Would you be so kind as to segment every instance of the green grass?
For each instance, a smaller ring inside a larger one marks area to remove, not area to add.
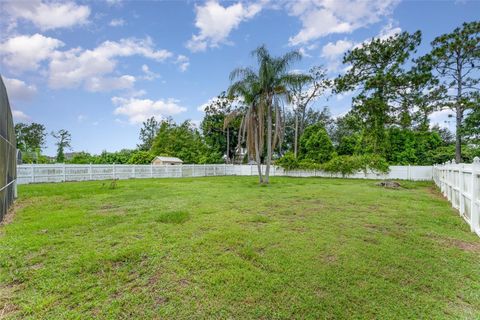
[[[405,319],[478,319],[480,314],[480,239],[469,231],[469,227],[429,183],[403,183],[405,187],[399,190],[377,188],[374,181],[307,178],[275,178],[269,187],[259,187],[254,177],[211,177],[213,178],[140,180],[120,181],[114,190],[101,182],[46,184],[20,186],[15,219],[0,229],[0,317],[19,319],[85,319],[152,318],[201,319],[205,318],[324,319],[352,318]]]

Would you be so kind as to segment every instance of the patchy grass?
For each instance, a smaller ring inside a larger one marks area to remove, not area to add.
[[[275,178],[269,187],[259,187],[254,177],[212,177],[208,178],[117,181],[116,189],[110,189],[97,182],[50,184],[21,186],[14,221],[0,228],[0,318],[76,319],[159,318],[246,318],[285,319],[384,318],[477,319],[480,314],[480,241],[447,202],[439,196],[430,183],[402,183],[402,188],[395,190],[376,187],[374,181],[308,178]]]

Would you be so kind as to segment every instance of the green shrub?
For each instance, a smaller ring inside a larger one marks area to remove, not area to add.
[[[322,169],[327,172],[335,173],[339,173],[343,176],[349,175],[362,171],[366,172],[369,170],[382,173],[387,173],[389,170],[389,166],[385,159],[379,156],[375,155],[354,155],[352,156],[338,156],[333,158],[328,162],[322,165]]]

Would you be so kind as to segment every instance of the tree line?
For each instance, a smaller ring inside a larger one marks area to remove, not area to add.
[[[345,72],[332,80],[322,66],[313,66],[306,72],[294,72],[293,66],[303,57],[298,51],[292,51],[278,57],[271,54],[264,45],[251,52],[257,66],[237,68],[230,73],[231,84],[206,106],[204,118],[198,127],[187,121],[177,124],[170,118],[159,121],[153,117],[145,121],[140,131],[140,143],[136,149],[90,155],[84,152],[75,154],[69,163],[149,163],[157,155],[177,156],[187,163],[254,163],[258,165],[260,183],[268,183],[271,165],[278,165],[287,169],[314,168],[346,174],[359,170],[373,169],[383,171],[391,164],[429,165],[454,159],[458,162],[469,162],[480,153],[480,22],[474,21],[462,25],[451,32],[434,38],[429,53],[420,56],[416,52],[422,40],[421,32],[403,32],[384,39],[373,38],[344,53],[343,62]],[[17,142],[21,150],[34,151],[42,147],[41,135],[46,136],[44,126],[37,124],[17,124]],[[340,94],[353,94],[351,110],[342,116],[332,116],[327,105],[320,109],[313,107],[321,98]],[[455,133],[430,123],[430,117],[435,111],[452,109],[456,129]],[[70,144],[70,135],[58,132],[54,136],[57,140],[57,161],[61,161],[63,152]],[[260,164],[266,164],[265,175],[260,169]]]

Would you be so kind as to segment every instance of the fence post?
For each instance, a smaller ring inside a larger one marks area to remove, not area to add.
[[[136,175],[135,170],[135,164],[133,164],[132,167],[132,178],[135,178],[135,173]]]
[[[227,171],[226,162],[224,165],[224,176],[228,175],[227,174]]]
[[[195,164],[193,164],[192,171],[192,177],[195,177]]]
[[[115,167],[115,163],[113,163],[112,170],[113,179],[115,180],[116,176]]]
[[[465,200],[463,195],[464,191],[464,176],[463,172],[464,166],[463,164],[459,164],[458,167],[458,175],[459,179],[458,180],[459,184],[458,188],[459,196],[459,210],[461,215],[464,215],[465,211]]]
[[[476,156],[473,160],[472,169],[472,186],[471,193],[472,191],[471,204],[471,231],[475,231],[480,237],[480,158]]]
[[[152,179],[153,177],[153,163],[151,163],[150,166],[150,175]]]
[[[66,166],[64,162],[63,165],[63,181],[66,182]]]
[[[93,170],[91,162],[89,165],[89,172],[90,180],[93,180]]]
[[[34,167],[33,162],[31,165],[31,181],[32,179],[31,183],[34,183],[35,182]]]
[[[206,171],[207,173],[206,168],[206,164],[204,164],[204,177],[207,176]]]

